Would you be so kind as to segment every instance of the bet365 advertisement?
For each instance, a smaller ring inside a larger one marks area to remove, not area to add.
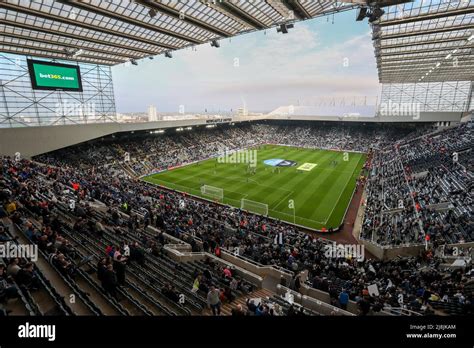
[[[34,60],[28,60],[28,66],[33,89],[46,90],[78,91],[82,93],[82,86],[79,66]]]

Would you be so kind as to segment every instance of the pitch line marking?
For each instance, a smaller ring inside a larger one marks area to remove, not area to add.
[[[190,187],[178,184],[178,183],[189,179],[194,177],[198,175],[202,175],[202,173],[196,173],[186,177],[179,180],[174,183],[166,180],[160,179],[156,180],[166,183],[170,185],[180,186],[186,189],[190,190],[194,190],[198,191],[198,189],[194,189]],[[343,193],[345,188],[341,192],[336,203],[327,218],[324,222],[306,218],[296,215],[297,219],[314,222],[326,225],[332,214],[335,208],[338,204]],[[248,179],[260,186],[274,190],[287,191],[290,194],[295,192],[279,188],[275,188],[265,185],[260,184],[259,182],[253,179]],[[350,171],[337,170],[321,167],[323,166],[319,166],[314,169],[317,170],[330,170],[334,172],[338,172],[346,174],[350,173]],[[359,160],[353,170],[351,175],[350,175],[345,187],[347,187],[347,185],[350,181],[362,157],[360,157]],[[293,215],[285,213],[271,209],[269,211],[279,214],[293,217]],[[234,193],[238,195],[243,195],[242,199],[248,197],[248,194],[243,194],[235,191],[223,190],[225,191]],[[282,203],[283,199],[274,207],[275,209]],[[244,179],[238,178],[237,181],[244,182]],[[188,164],[182,167],[190,166],[192,164]],[[228,200],[237,201],[233,199],[227,198]],[[213,174],[209,173],[210,176],[216,176]],[[288,193],[284,197],[285,199],[288,195]],[[201,162],[205,162],[208,160],[200,161]],[[229,177],[235,179],[237,177]],[[160,185],[154,182],[152,183]],[[154,179],[152,175],[152,180]]]
[[[290,192],[286,194],[276,205],[271,208],[273,210],[277,208],[281,203],[289,197],[287,196],[294,194],[294,191],[288,191]]]
[[[338,205],[339,201],[347,186],[351,180],[355,172],[362,157],[361,156],[353,169],[352,173],[346,183],[343,189],[342,189],[337,201],[336,202],[326,220],[324,223],[326,225],[332,214],[337,205]],[[350,205],[350,202],[349,203]]]
[[[293,191],[276,187],[266,186],[268,185],[259,184],[258,182],[254,181],[258,186],[259,186],[273,190],[275,190],[284,191],[292,193]],[[232,179],[233,179],[239,182],[246,184],[245,179],[242,179],[234,176],[230,176],[225,178]]]
[[[296,215],[296,218],[302,220],[313,222],[315,222],[319,224],[324,224],[324,222],[316,220],[306,218]],[[288,216],[292,218],[293,218],[293,214],[289,214],[281,212],[282,211],[269,210],[269,212],[274,212],[274,213],[283,215]],[[293,221],[283,220],[291,223]]]
[[[296,219],[297,218],[301,220],[313,222],[320,224],[324,224],[326,223],[320,221],[306,218],[296,215]],[[269,209],[269,212],[271,212],[282,215],[293,217],[293,215],[289,214],[279,211],[273,209]],[[232,191],[228,191],[226,192],[230,192],[235,193],[239,195],[243,195],[242,199],[248,197],[248,194],[242,194],[238,192]],[[159,181],[172,185],[176,185],[177,184],[161,179],[159,179]],[[233,199],[224,196],[224,200],[239,202],[239,200]],[[192,188],[183,186],[184,187],[182,188],[194,190]],[[152,183],[156,185],[160,185],[160,183],[152,182]],[[284,220],[284,221],[291,222],[291,221]],[[237,207],[235,208],[239,209],[241,208]],[[182,185],[178,185],[176,186],[180,186]]]

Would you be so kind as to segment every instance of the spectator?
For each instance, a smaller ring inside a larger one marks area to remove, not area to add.
[[[198,291],[200,287],[200,285],[201,275],[198,275],[195,279],[193,283],[192,290],[190,290],[194,293],[198,292]]]
[[[8,276],[7,275],[6,270],[4,265],[0,265],[0,301],[18,297],[18,291],[17,287],[13,284],[11,282],[12,278]]]
[[[118,283],[117,276],[114,270],[113,271],[113,266],[111,263],[107,265],[102,277],[102,286],[105,290],[108,293],[113,297],[117,299],[117,287]]]
[[[16,276],[21,268],[19,265],[19,259],[17,258],[11,258],[7,268],[7,276],[9,276],[16,277]]]
[[[119,254],[116,259],[113,263],[113,268],[116,274],[118,286],[125,286],[126,280],[126,266],[125,262],[126,260]]]
[[[34,267],[33,263],[27,263],[23,268],[19,270],[15,278],[19,286],[23,286],[30,290],[35,290],[39,289],[39,282],[37,278],[33,273],[33,267]]]
[[[254,302],[254,300],[248,299],[246,300],[247,308],[248,312],[253,315],[256,313],[258,307]]]
[[[220,291],[216,287],[212,286],[211,286],[209,291],[207,295],[207,301],[208,305],[212,310],[213,316],[220,315],[221,310]]]
[[[349,300],[349,296],[345,289],[344,289],[340,292],[339,296],[339,300],[340,308],[344,309],[345,311],[347,308],[347,307]]]
[[[245,311],[243,309],[241,304],[239,304],[234,308],[232,308],[231,313],[232,316],[245,316]]]

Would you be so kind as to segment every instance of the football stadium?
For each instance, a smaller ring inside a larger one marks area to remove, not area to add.
[[[411,344],[471,345],[470,318],[474,313],[474,224],[473,162],[474,130],[474,0],[363,0],[341,1],[297,0],[132,0],[2,0],[0,8],[0,346],[35,344],[143,344],[147,341],[198,344],[254,343]]]

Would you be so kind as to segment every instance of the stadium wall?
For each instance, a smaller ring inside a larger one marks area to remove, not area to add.
[[[217,119],[202,118],[196,119],[175,120],[137,123],[97,123],[66,125],[33,127],[11,128],[0,128],[0,155],[13,155],[19,151],[24,158],[30,158],[37,155],[85,142],[117,133],[128,132],[153,131],[151,130],[174,128],[193,126],[204,126],[212,124],[226,124],[260,120],[262,117],[233,117],[224,121]]]
[[[24,158],[29,158],[33,156],[67,147],[109,135],[122,132],[143,131],[148,131],[156,129],[161,129],[203,125],[208,124],[205,119],[188,120],[174,121],[164,121],[141,123],[110,123],[88,124],[36,127],[8,128],[0,129],[0,155],[12,155],[19,151]]]

